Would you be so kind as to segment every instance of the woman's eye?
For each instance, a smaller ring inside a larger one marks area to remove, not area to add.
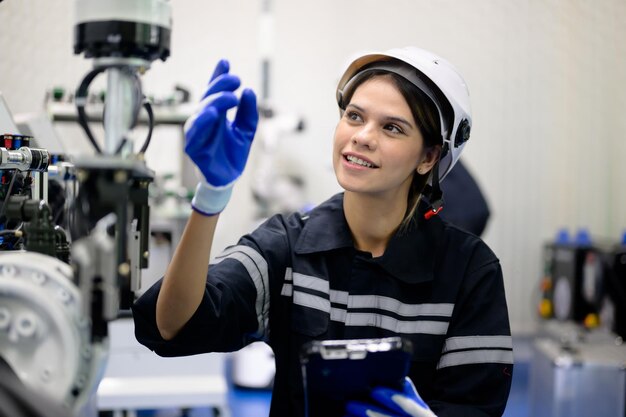
[[[359,114],[353,111],[347,111],[346,114],[347,118],[354,121],[360,121],[361,119],[361,118]]]
[[[385,127],[385,129],[393,133],[403,133],[403,131],[399,126],[392,124],[387,124]]]

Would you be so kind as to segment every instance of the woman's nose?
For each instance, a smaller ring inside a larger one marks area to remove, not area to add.
[[[375,133],[370,125],[363,125],[355,132],[352,137],[352,141],[353,145],[366,147],[370,149],[374,149],[376,145]]]

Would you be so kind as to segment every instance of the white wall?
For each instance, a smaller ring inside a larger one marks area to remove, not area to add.
[[[486,193],[493,213],[485,238],[503,263],[513,328],[520,330],[532,327],[536,287],[540,274],[540,246],[561,227],[587,227],[594,235],[617,239],[626,226],[626,196],[623,185],[626,179],[626,142],[622,137],[626,129],[626,24],[626,3],[620,0],[587,1],[531,0],[479,0],[463,2],[451,0],[322,0],[312,1],[274,0],[274,53],[271,96],[279,107],[305,116],[308,131],[285,142],[282,151],[289,169],[306,169],[311,198],[318,203],[338,190],[331,168],[330,153],[333,130],[338,116],[333,92],[343,64],[357,51],[414,44],[435,51],[457,65],[466,78],[472,96],[474,128],[464,159]],[[45,90],[56,84],[75,87],[91,64],[72,54],[72,1],[6,0],[0,4],[0,88],[15,113],[40,109]],[[217,59],[227,56],[246,84],[259,89],[260,80],[258,23],[260,2],[238,0],[228,1],[172,1],[174,23],[171,59],[164,63],[155,63],[143,80],[146,92],[169,92],[176,82],[192,88],[198,97]],[[251,205],[246,175],[236,191],[235,204],[226,211],[219,238],[223,244],[230,243],[249,226],[240,219],[249,218]]]

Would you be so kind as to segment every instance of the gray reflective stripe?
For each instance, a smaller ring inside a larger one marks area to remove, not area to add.
[[[293,285],[289,283],[284,283],[282,287],[281,294],[282,295],[291,297],[293,293]]]
[[[437,366],[437,369],[453,366],[470,364],[491,363],[500,363],[513,364],[513,352],[510,350],[499,350],[482,349],[476,350],[447,353],[442,356]]]
[[[285,274],[284,283],[281,291],[281,295],[286,296],[291,296],[293,292],[293,287],[292,283],[293,279],[292,274],[292,268],[287,266]]]
[[[291,271],[288,267],[281,292],[282,296],[292,296],[294,305],[306,307],[329,313],[331,320],[343,323],[347,326],[371,326],[392,331],[403,334],[413,334],[417,333],[439,335],[445,335],[450,324],[446,321],[418,320],[400,320],[385,314],[392,313],[406,317],[433,316],[450,318],[455,305],[450,303],[406,304],[389,297],[370,295],[349,295],[347,291],[330,290],[328,280]],[[355,313],[348,310],[355,308],[365,308],[382,310],[382,313]],[[328,297],[314,295],[300,290],[296,287],[314,290],[324,294],[328,294]],[[331,303],[338,305],[338,307],[331,307]]]
[[[330,319],[333,321],[345,323],[346,322],[347,314],[347,310],[339,308],[331,307],[330,314]]]
[[[293,279],[294,285],[309,289],[311,289],[328,294],[329,292],[329,282],[323,279],[298,273],[293,273]]]
[[[340,303],[347,305],[348,292],[330,290],[330,301]],[[282,287],[281,295],[291,297],[294,291],[293,288],[293,284],[289,283],[290,282],[285,282]],[[300,293],[307,294],[300,291],[296,291],[296,293]],[[331,310],[332,313],[332,307]],[[345,314],[345,309],[344,312]]]
[[[392,312],[404,316],[432,316],[451,317],[454,305],[450,303],[426,304],[406,304],[392,298],[388,297],[373,295],[350,296],[348,308],[375,308]]]
[[[456,337],[448,338],[445,342],[443,353],[454,350],[485,348],[501,348],[512,349],[512,340],[511,336],[467,336],[465,337]]]
[[[448,327],[448,322],[444,322],[424,320],[413,320],[407,321],[399,320],[395,318],[380,314],[372,313],[354,313],[348,312],[345,324],[349,326],[372,326],[404,334],[413,334],[418,333],[440,335],[446,334]]]
[[[258,335],[263,338],[266,334],[269,316],[269,308],[270,298],[267,292],[269,288],[269,275],[267,262],[258,252],[250,247],[241,245],[237,245],[226,249],[219,255],[215,259],[211,264],[217,264],[226,259],[234,259],[238,261],[245,267],[257,290],[256,305],[256,310],[258,325]]]
[[[347,326],[370,326],[388,330],[403,334],[414,334],[418,333],[427,334],[442,335],[446,334],[448,327],[448,322],[444,322],[424,320],[401,320],[381,314],[373,313],[354,313],[338,307],[331,307],[330,300],[316,295],[310,294],[301,291],[293,290],[293,304],[301,306],[311,308],[324,312],[329,313],[331,320],[344,323]],[[341,297],[345,297],[346,293],[337,291],[337,294]],[[282,287],[285,293],[287,284]]]
[[[330,312],[330,301],[322,297],[298,291],[295,291],[293,295],[293,303],[297,305],[311,308],[325,312]]]
[[[293,276],[294,285],[313,290],[325,293],[330,293],[330,302],[344,304],[349,308],[374,308],[391,312],[404,316],[424,316],[451,317],[455,305],[450,303],[412,304],[406,304],[389,297],[373,295],[353,295],[349,296],[348,292],[333,290],[329,290],[329,282],[324,279],[295,272]]]
[[[331,290],[330,293],[330,298],[331,302],[344,305],[347,306],[349,301],[349,293],[346,291]]]

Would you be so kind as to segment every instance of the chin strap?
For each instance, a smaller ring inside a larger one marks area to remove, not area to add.
[[[438,214],[444,207],[443,193],[440,187],[439,178],[439,161],[437,161],[433,168],[432,173],[432,185],[426,187],[426,193],[429,199],[430,205],[426,212],[425,211],[424,218],[427,220]]]

